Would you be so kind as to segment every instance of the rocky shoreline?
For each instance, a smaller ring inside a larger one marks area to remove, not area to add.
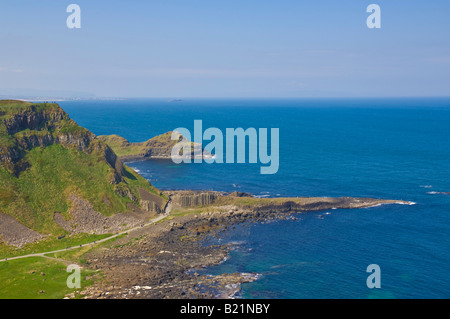
[[[230,213],[213,213],[191,214],[162,222],[155,225],[150,225],[132,233],[126,238],[120,239],[107,248],[103,248],[90,253],[87,259],[87,267],[102,270],[104,278],[99,285],[89,288],[85,293],[87,298],[186,298],[190,299],[217,298],[228,298],[236,294],[240,289],[240,283],[256,280],[258,274],[223,274],[219,276],[198,275],[196,270],[218,264],[226,259],[233,245],[205,245],[205,239],[209,236],[215,236],[220,231],[246,221],[245,213],[233,210],[234,218],[228,218]],[[257,220],[263,220],[262,216]]]
[[[83,291],[85,298],[119,298],[192,299],[233,298],[239,292],[242,283],[257,280],[259,274],[223,274],[216,276],[198,274],[197,270],[221,263],[226,259],[233,245],[205,245],[206,240],[211,236],[218,236],[220,232],[229,227],[243,227],[250,222],[295,218],[296,213],[336,208],[360,208],[386,204],[413,204],[405,201],[354,198],[347,197],[343,198],[299,198],[294,205],[291,199],[286,199],[278,205],[266,200],[260,206],[250,207],[243,205],[226,205],[210,206],[197,213],[193,208],[185,214],[171,216],[156,224],[146,226],[106,246],[90,251],[86,257],[88,268],[102,270],[102,280],[97,280],[95,284]],[[221,197],[215,203],[220,203]],[[302,204],[305,209],[301,210]]]

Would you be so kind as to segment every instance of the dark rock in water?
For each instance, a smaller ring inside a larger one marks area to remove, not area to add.
[[[252,197],[252,195],[248,193],[235,191],[230,193],[229,192],[228,196],[241,197]]]

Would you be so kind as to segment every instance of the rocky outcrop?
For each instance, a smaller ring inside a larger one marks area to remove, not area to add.
[[[50,112],[38,105],[32,105],[22,112],[13,114],[12,116],[4,120],[4,122],[8,134],[11,135],[23,130],[27,129],[32,130],[40,130],[44,128],[49,130],[57,128],[57,123],[63,120],[69,120],[69,116],[61,109],[55,108]]]
[[[112,183],[119,183],[124,175],[125,171],[122,162],[108,145],[101,140],[97,139],[95,135],[86,129],[79,126],[69,117],[67,113],[56,104],[52,104],[50,108],[38,104],[28,106],[23,109],[18,108],[18,111],[10,115],[0,119],[0,129],[5,130],[8,137],[8,143],[4,144],[0,144],[0,164],[17,176],[27,166],[23,159],[27,151],[37,147],[45,147],[55,144],[59,144],[67,148],[74,148],[80,151],[99,154],[114,170]]]
[[[178,140],[173,140],[171,139],[173,132],[168,132],[161,135],[152,138],[143,144],[145,152],[144,153],[144,157],[153,158],[171,158],[172,149],[178,142],[184,143],[188,146],[190,150],[190,154],[185,154],[185,156],[193,158],[197,157],[201,157],[204,151],[201,144],[191,142],[185,137],[178,133]]]
[[[153,201],[143,200],[141,199],[139,202],[140,205],[142,209],[143,209],[150,212],[154,212],[159,213],[157,214],[163,213],[163,209],[161,209],[161,207],[154,202]]]
[[[392,204],[413,205],[413,202],[397,200],[389,200],[369,198],[341,197],[336,198],[332,197],[304,197],[282,198],[252,198],[244,199],[236,197],[226,196],[219,201],[221,202],[215,204],[226,204],[235,206],[245,210],[251,210],[260,213],[290,213],[322,210],[335,209],[346,209],[365,208],[377,206],[385,204]]]
[[[124,161],[129,161],[139,159],[171,159],[173,149],[176,144],[180,149],[180,158],[211,158],[212,154],[202,148],[201,144],[191,142],[185,137],[178,133],[178,139],[172,140],[172,136],[173,132],[168,132],[154,137],[145,142],[135,143],[131,143],[123,137],[117,135],[101,136],[97,137],[109,145],[120,157]],[[188,150],[189,154],[183,154],[184,149]]]
[[[70,217],[67,221],[63,215],[57,212],[54,215],[55,222],[60,226],[71,233],[79,233],[100,234],[113,233],[137,226],[145,221],[148,216],[144,215],[139,216],[135,214],[127,213],[119,213],[109,217],[103,215],[95,210],[90,203],[74,193],[69,196],[72,205],[68,212]]]
[[[170,198],[174,204],[183,207],[208,206],[214,204],[218,197],[223,196],[223,192],[209,191],[167,191],[163,193]]]
[[[162,198],[154,194],[152,194],[140,188],[139,187],[140,203],[141,208],[149,212],[155,212],[159,214],[164,212],[166,201]]]
[[[237,197],[254,197],[249,193],[235,191],[230,193],[229,192],[228,196]]]
[[[364,208],[387,204],[396,204],[413,205],[413,202],[398,200],[389,200],[369,198],[341,197],[303,197],[281,198],[258,198],[247,193],[237,192],[226,193],[214,191],[165,191],[164,194],[171,199],[174,205],[185,208],[194,207],[203,207],[207,206],[227,208],[228,207],[234,207],[246,211],[253,211],[259,213],[288,213],[334,209],[343,209]]]
[[[26,244],[32,243],[41,239],[45,236],[34,231],[22,224],[14,218],[6,214],[0,213],[0,241],[2,241],[9,245],[19,248],[23,247]]]

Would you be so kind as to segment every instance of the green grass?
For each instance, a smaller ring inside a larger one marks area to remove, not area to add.
[[[91,234],[77,234],[65,237],[61,239],[57,239],[57,236],[50,236],[50,237],[35,243],[31,243],[26,245],[21,248],[16,248],[7,245],[3,243],[0,243],[0,259],[17,256],[27,255],[30,254],[63,249],[69,247],[74,247],[78,246],[82,244],[88,243],[100,240],[107,237],[111,236],[113,234],[103,234],[99,235]]]
[[[0,100],[0,119],[7,118],[12,114],[15,114],[22,111],[31,109],[31,107],[33,103],[15,100]]]
[[[245,197],[221,196],[216,199],[213,205],[234,205],[242,207],[251,207],[265,205],[280,205],[285,203],[287,199],[285,198],[267,198]],[[303,198],[299,197],[289,198],[289,201],[300,204],[304,204],[308,199]]]
[[[124,138],[120,136],[116,135],[110,135],[108,136],[99,136],[98,138],[102,140],[111,147],[116,154],[120,157],[127,156],[143,156],[145,153],[144,143],[131,143]]]
[[[6,119],[14,115],[22,113],[29,111],[36,112],[61,112],[62,110],[57,103],[35,103],[23,101],[15,100],[0,100],[0,119]]]
[[[78,289],[71,289],[67,287],[67,279],[70,274],[66,271],[67,267],[65,263],[58,261],[40,257],[34,257],[8,261],[0,263],[0,299],[62,299],[66,294],[73,293],[77,293]],[[93,283],[93,279],[89,277],[95,273],[91,270],[81,268],[81,290]]]
[[[170,216],[174,217],[178,217],[187,215],[196,214],[200,214],[208,211],[209,210],[206,206],[205,208],[186,208],[174,209],[170,214]]]
[[[51,116],[57,113],[61,114],[65,114],[63,110],[56,104],[50,103],[34,103],[12,100],[0,100],[0,154],[1,152],[1,147],[10,147],[15,145],[15,139],[11,136],[7,134],[7,127],[5,121],[9,120],[15,116],[28,112],[42,113],[44,115],[51,118]],[[71,120],[67,116],[67,120],[62,120],[70,124],[72,126],[79,126]]]
[[[27,160],[32,166],[16,178],[4,169],[0,168],[0,189],[15,190],[15,199],[11,201],[12,195],[4,195],[3,204],[10,203],[0,208],[4,212],[8,213],[30,228],[45,233],[61,233],[53,221],[54,212],[66,213],[69,207],[67,197],[71,192],[75,192],[93,204],[94,209],[106,215],[126,211],[129,199],[118,196],[114,191],[114,187],[107,178],[112,174],[112,170],[107,164],[83,152],[72,149],[67,149],[59,145],[52,145],[45,148],[34,148],[27,154]],[[106,205],[104,198],[108,199],[110,206]]]
[[[144,178],[139,174],[129,167],[125,165],[124,166],[126,172],[126,176],[125,179],[127,184],[133,192],[135,196],[139,197],[139,194],[137,190],[139,188],[141,188],[149,192],[161,197],[165,200],[168,200],[167,196],[163,195],[160,191],[151,184]]]
[[[157,148],[167,149],[167,156],[171,157],[170,156],[171,149],[179,142],[171,139],[172,132],[166,132],[166,133],[156,136],[144,142],[135,143],[131,143],[123,137],[116,135],[105,135],[97,137],[110,146],[113,150],[119,157],[130,156],[143,156],[149,152],[149,150]],[[196,144],[192,142],[183,142],[189,144],[193,149]]]
[[[117,185],[111,184],[113,170],[105,161],[101,161],[96,157],[74,149],[69,149],[59,145],[52,145],[45,148],[33,148],[26,157],[31,166],[17,178],[9,173],[6,169],[0,167],[0,211],[7,213],[14,217],[28,227],[42,233],[66,234],[53,220],[54,212],[65,214],[68,210],[70,203],[67,198],[70,193],[76,193],[91,203],[94,209],[106,216],[110,216],[116,213],[128,211],[127,205],[132,202],[130,198],[117,195],[116,188],[128,189],[135,197],[139,198],[138,187],[142,188],[159,196],[159,191],[149,184],[149,182],[129,168],[125,167],[126,175],[124,181]]]
[[[22,259],[0,262],[0,299],[16,298],[25,299],[58,299],[62,298],[67,294],[75,293],[75,298],[81,298],[79,292],[94,283],[94,281],[102,280],[101,273],[90,269],[87,263],[85,255],[92,250],[113,245],[114,241],[127,235],[126,233],[119,236],[93,246],[87,246],[76,249],[55,253],[46,254],[47,257],[61,259],[57,260],[40,257],[29,257]],[[68,246],[75,246],[78,244],[98,240],[111,235],[90,235],[82,234],[61,240],[59,245],[54,245],[55,250]],[[67,288],[66,283],[67,277],[71,274],[66,272],[66,268],[68,264],[75,264],[81,266],[81,290]],[[50,247],[43,247],[41,243],[33,248],[36,250],[40,249],[51,250]],[[42,290],[46,291],[43,293],[38,293]],[[46,276],[41,276],[42,271]]]
[[[81,266],[86,264],[85,254],[89,252],[93,249],[98,249],[102,247],[110,247],[117,240],[127,236],[129,234],[125,233],[118,236],[104,242],[86,246],[75,249],[54,253],[46,254],[45,256],[66,260],[69,260]],[[93,240],[88,241],[93,243]]]

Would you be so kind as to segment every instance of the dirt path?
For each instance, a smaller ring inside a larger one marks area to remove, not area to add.
[[[159,216],[151,220],[147,223],[142,226],[135,227],[108,237],[100,240],[80,245],[57,250],[50,251],[30,254],[1,259],[0,258],[0,262],[31,257],[42,257],[46,258],[46,254],[56,253],[61,252],[77,249],[91,245],[96,245],[103,242],[107,241],[122,235],[152,224],[157,222],[167,217],[170,212],[169,205],[167,205],[166,213]]]

